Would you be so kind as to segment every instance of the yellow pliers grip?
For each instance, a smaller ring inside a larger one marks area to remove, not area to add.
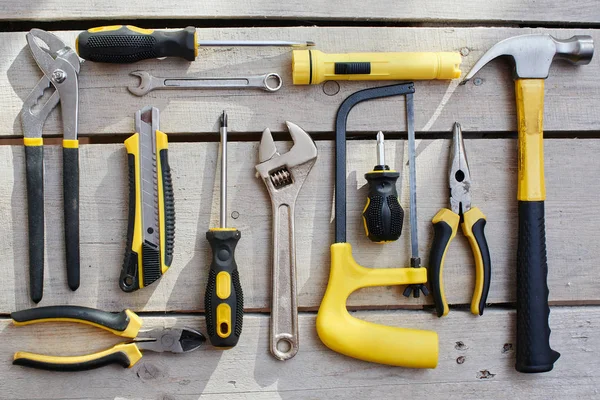
[[[331,247],[331,266],[329,282],[322,302],[317,315],[316,325],[318,334],[323,343],[332,350],[357,359],[384,364],[413,368],[436,368],[438,359],[438,337],[436,332],[387,326],[361,320],[350,316],[345,303],[352,292],[364,287],[426,283],[426,268],[382,268],[378,269],[362,267],[353,259],[351,245],[347,243],[334,243]]]
[[[482,315],[484,310],[490,285],[491,265],[490,255],[484,232],[484,228],[486,223],[485,216],[478,208],[474,207],[464,213],[462,223],[460,216],[448,209],[441,209],[434,217],[432,221],[434,226],[434,237],[431,249],[428,272],[428,276],[438,317],[447,316],[449,309],[445,295],[443,281],[443,272],[445,256],[450,243],[455,236],[460,222],[464,234],[468,240],[474,256],[476,271],[475,287],[471,305],[471,312],[475,315]]]
[[[13,325],[20,326],[46,322],[70,322],[86,324],[106,330],[118,336],[132,339],[136,337],[142,325],[142,319],[132,311],[127,309],[119,313],[112,313],[90,308],[75,306],[52,306],[30,309],[12,313]],[[80,371],[98,368],[106,365],[115,363],[127,368],[132,366],[143,356],[135,343],[120,343],[109,349],[88,355],[78,356],[50,356],[27,352],[15,352],[12,364],[31,367],[39,369],[61,371]]]

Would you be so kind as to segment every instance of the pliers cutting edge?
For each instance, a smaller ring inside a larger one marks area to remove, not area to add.
[[[438,317],[447,315],[449,311],[444,292],[443,277],[443,271],[445,256],[450,243],[455,236],[460,222],[463,232],[468,240],[474,255],[476,270],[475,288],[471,304],[471,312],[476,315],[482,315],[488,295],[490,284],[491,266],[490,255],[484,231],[486,218],[479,208],[471,206],[471,178],[464,147],[461,126],[455,122],[453,132],[453,140],[450,158],[451,167],[449,176],[450,198],[451,210],[444,208],[439,211],[432,220],[434,227],[434,237],[430,255],[428,271],[428,279],[430,283]]]
[[[51,306],[30,309],[11,313],[14,325],[20,326],[43,322],[75,322],[94,326],[108,331],[118,336],[133,339],[128,342],[122,342],[106,350],[84,356],[51,356],[25,352],[18,352],[14,354],[13,364],[47,370],[60,371],[85,371],[111,364],[118,364],[126,368],[131,368],[142,358],[141,350],[148,350],[156,352],[162,352],[183,353],[195,350],[205,342],[205,338],[201,333],[189,328],[156,328],[144,331],[140,331],[142,320],[138,315],[128,309],[118,313],[112,313],[90,308],[75,306]]]
[[[65,236],[68,285],[73,290],[78,289],[80,280],[79,225],[79,177],[78,132],[78,74],[80,70],[80,60],[76,53],[56,36],[40,29],[32,29],[26,36],[28,46],[37,64],[44,74],[24,102],[21,114],[21,119],[24,135],[28,208],[30,280],[30,297],[36,303],[41,300],[43,292],[44,256],[44,234],[43,147],[42,129],[47,117],[60,101],[61,105],[63,129],[63,177]],[[44,104],[34,110],[47,88],[54,87],[55,91]],[[40,47],[39,42],[44,42],[45,48]]]

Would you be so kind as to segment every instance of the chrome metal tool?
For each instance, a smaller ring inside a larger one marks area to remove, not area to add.
[[[263,131],[259,149],[259,163],[256,167],[257,175],[264,181],[272,201],[273,219],[273,265],[271,321],[270,332],[270,350],[274,357],[280,360],[286,360],[295,356],[299,348],[296,288],[296,260],[294,230],[294,210],[297,197],[302,186],[317,159],[317,148],[311,137],[300,127],[290,122],[285,122],[294,143],[293,147],[285,154],[278,153],[271,133],[268,128]]]

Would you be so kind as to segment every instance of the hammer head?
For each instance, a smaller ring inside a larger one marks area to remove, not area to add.
[[[500,56],[509,56],[515,61],[515,79],[532,78],[546,79],[548,77],[550,65],[555,58],[566,60],[573,64],[582,65],[589,64],[593,56],[594,46],[592,37],[587,35],[577,35],[563,40],[555,38],[547,34],[532,34],[508,38],[496,44],[483,55],[472,68],[463,80],[462,84],[466,83],[484,66],[490,61]]]

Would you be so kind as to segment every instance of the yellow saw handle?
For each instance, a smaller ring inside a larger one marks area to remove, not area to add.
[[[350,294],[361,288],[375,286],[401,285],[423,283],[427,281],[427,268],[366,268],[361,266],[353,259],[351,245],[347,243],[334,243],[331,247],[331,267],[328,285],[317,315],[316,325],[318,334],[323,343],[332,350],[357,359],[384,364],[413,368],[436,368],[438,360],[438,336],[436,332],[387,326],[365,321],[352,317],[347,311],[346,302]]]
[[[319,84],[328,80],[416,80],[449,79],[459,78],[461,74],[460,66],[462,59],[460,53],[454,52],[388,52],[366,53],[327,54],[317,50],[294,50],[292,59],[293,81],[294,85]]]

